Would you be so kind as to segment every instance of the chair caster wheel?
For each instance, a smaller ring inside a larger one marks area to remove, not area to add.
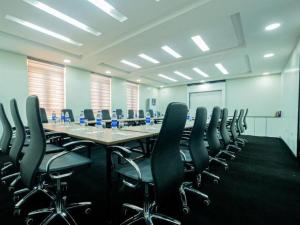
[[[11,186],[8,187],[9,192],[14,192],[15,191],[15,187]]]
[[[182,209],[184,214],[186,215],[189,214],[190,210],[191,209],[187,206],[184,206],[186,207],[182,207],[184,208]]]
[[[21,209],[17,208],[15,209],[14,210],[13,215],[16,216],[20,216],[21,212]]]
[[[218,184],[219,182],[219,180],[218,179],[214,179],[213,182],[214,184]]]
[[[33,223],[33,219],[28,217],[28,218],[25,219],[25,221],[26,225],[32,225]]]
[[[204,200],[204,202],[205,206],[209,206],[211,202],[208,198],[207,200]]]
[[[86,208],[84,212],[86,215],[90,215],[92,213],[92,209],[90,208]]]

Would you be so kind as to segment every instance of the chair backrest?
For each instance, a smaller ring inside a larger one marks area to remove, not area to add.
[[[45,108],[40,108],[41,119],[42,123],[48,123],[48,119],[47,114]]]
[[[118,119],[121,119],[123,115],[122,109],[116,109],[116,114]]]
[[[244,131],[243,123],[244,109],[241,109],[237,120],[237,125],[239,134],[242,134]]]
[[[149,109],[148,111],[150,115],[151,118],[154,117],[154,113],[152,109]]]
[[[89,121],[94,121],[95,119],[94,113],[92,109],[84,109],[84,115],[85,119],[87,119]]]
[[[0,151],[6,154],[8,154],[9,150],[10,143],[12,138],[12,128],[10,123],[5,112],[4,108],[2,103],[0,103],[0,119],[3,130],[2,128],[2,136],[0,142]]]
[[[237,119],[237,115],[238,111],[236,110],[235,109],[234,113],[230,126],[230,130],[232,137],[234,141],[236,140],[238,136],[237,131],[237,126],[236,128],[237,121],[236,123]]]
[[[220,133],[223,141],[225,145],[226,146],[230,144],[230,138],[229,133],[226,126],[227,125],[228,113],[228,109],[226,108],[225,107],[222,111],[222,119],[220,125]]]
[[[167,108],[165,116],[162,124],[161,129],[154,147],[153,152],[151,158],[151,168],[154,181],[156,202],[164,202],[165,199],[169,199],[172,195],[172,193],[177,192],[179,188],[182,183],[184,174],[184,166],[180,154],[180,141],[182,133],[184,129],[187,114],[188,110],[186,105],[182,103],[170,103]]]
[[[194,126],[193,126],[189,141],[189,146],[190,152],[195,169],[195,173],[200,173],[208,167],[209,163],[209,156],[204,141],[204,133],[206,128],[207,114],[207,109],[203,107],[198,107],[200,108],[197,108],[195,117]]]
[[[30,132],[30,142],[22,159],[20,162],[20,172],[21,178],[25,186],[31,188],[34,186],[36,179],[36,174],[42,160],[44,156],[46,147],[46,140],[44,130],[41,121],[39,110],[39,101],[37,96],[28,96],[26,103],[26,112],[28,125]]]
[[[243,120],[243,125],[245,130],[247,130],[247,126],[248,128],[246,119],[247,118],[248,112],[248,107],[245,112],[245,114]]]
[[[106,110],[102,110],[102,119],[105,120],[111,120],[111,118],[109,110],[105,109]]]
[[[144,118],[145,117],[144,112],[144,110],[139,110],[139,118]]]
[[[210,151],[212,155],[216,155],[220,150],[221,149],[221,145],[220,141],[218,137],[218,131],[217,129],[220,116],[220,107],[214,107],[212,113],[210,121],[208,126],[207,133],[207,139],[209,146]]]
[[[68,111],[69,117],[71,122],[75,122],[74,115],[72,109],[62,109],[62,111],[65,115]]]
[[[11,113],[15,126],[15,139],[13,143],[9,152],[9,156],[12,161],[15,165],[18,165],[21,157],[21,153],[23,148],[26,137],[26,135],[25,128],[20,115],[18,108],[17,103],[15,99],[13,99],[10,101],[10,105]]]
[[[134,110],[130,109],[128,111],[128,119],[133,119],[134,117]]]

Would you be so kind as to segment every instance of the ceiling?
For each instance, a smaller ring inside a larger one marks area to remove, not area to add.
[[[6,50],[57,63],[63,64],[64,59],[71,59],[71,66],[85,69],[105,75],[107,70],[111,71],[110,76],[118,77],[135,82],[139,82],[158,87],[184,84],[194,82],[229,79],[240,77],[257,76],[267,72],[271,74],[277,74],[281,72],[297,42],[300,34],[300,21],[299,17],[300,5],[300,0],[153,0],[108,0],[106,1],[129,19],[121,23],[105,13],[86,0],[38,0],[41,2],[101,32],[101,36],[96,36],[71,25],[21,0],[1,0],[0,17],[0,49]],[[6,19],[5,15],[10,15],[34,24],[70,38],[83,45],[78,46],[59,40]],[[202,52],[190,38],[196,35],[200,35],[209,47],[210,51]],[[160,48],[167,44],[183,57],[177,59],[167,53]],[[282,23],[280,28],[270,32],[265,32],[265,26],[275,22]],[[160,64],[154,64],[139,57],[142,52],[158,60]],[[215,67],[215,63],[222,63],[230,74],[224,75]],[[142,67],[137,69],[121,63],[122,58]],[[193,71],[194,66],[207,73],[209,77],[205,78]],[[187,80],[175,74],[175,70],[191,77],[193,80]],[[169,81],[157,75],[163,74],[177,80],[177,82]],[[270,52],[275,53],[274,57],[266,59],[262,55]]]

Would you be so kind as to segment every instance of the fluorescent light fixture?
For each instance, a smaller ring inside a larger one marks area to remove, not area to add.
[[[202,80],[199,82],[204,83],[205,83],[205,80]]]
[[[79,43],[71,39],[60,34],[54,32],[47,29],[31,23],[27,21],[22,20],[12,16],[8,15],[5,16],[6,19],[17,23],[30,28],[32,29],[40,32],[58,39],[69,43],[77,46],[81,46],[84,44],[80,43]]]
[[[209,75],[203,72],[203,71],[196,67],[194,67],[193,70],[199,74],[204,77],[209,77]]]
[[[215,65],[224,75],[228,75],[229,73],[225,67],[220,63],[216,63]]]
[[[166,45],[161,47],[163,50],[171,55],[176,58],[181,58],[182,56],[171,48],[168,46]]]
[[[150,62],[155,64],[159,64],[160,62],[157,60],[147,55],[142,53],[143,54],[139,54],[138,56]]]
[[[195,36],[191,37],[191,38],[198,47],[204,52],[209,51],[210,49],[204,41],[200,35]]]
[[[172,78],[162,74],[158,74],[159,77],[169,80],[175,82],[176,82],[178,81]]]
[[[112,72],[108,70],[104,72],[107,74],[111,74]]]
[[[137,79],[137,82],[141,82],[141,80],[139,79]]]
[[[278,29],[281,25],[280,23],[272,23],[274,24],[267,25],[265,28],[266,31],[270,31]]]
[[[161,84],[160,88],[164,88],[163,84],[162,86]]]
[[[264,72],[263,75],[269,75],[271,73],[267,72]]]
[[[102,35],[101,34],[101,33],[94,29],[74,19],[51,7],[41,2],[33,0],[22,0],[25,2],[45,12],[49,13],[49,14],[58,18],[80,29],[90,33],[96,36]]]
[[[123,22],[127,20],[128,18],[122,14],[111,5],[107,2],[104,0],[87,0],[91,3],[100,9],[104,12],[120,22]]]
[[[270,58],[274,56],[274,53],[268,53],[264,55],[264,58]]]
[[[177,75],[182,77],[188,80],[192,80],[192,78],[178,71],[174,71],[175,75],[176,73]]]
[[[68,63],[67,64],[71,63],[71,60],[67,59],[64,59],[64,63]]]
[[[120,62],[124,64],[128,65],[135,68],[139,69],[142,67],[134,63],[130,62],[126,60],[121,60]]]

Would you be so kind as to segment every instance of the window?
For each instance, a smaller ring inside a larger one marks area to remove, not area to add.
[[[136,84],[131,83],[127,82],[126,93],[127,91],[127,108],[128,110],[131,109],[135,111],[136,113],[139,108],[139,86]]]
[[[111,110],[111,78],[106,77],[95,74],[91,74],[91,104],[92,108],[96,113],[96,111],[106,109]]]
[[[47,63],[30,59],[27,60],[28,70],[29,95],[35,95],[39,97],[40,107],[46,109],[47,115],[51,115],[54,110],[58,115],[65,106],[65,93],[64,86],[65,88],[64,81],[65,81],[64,76],[64,67],[62,66]]]

